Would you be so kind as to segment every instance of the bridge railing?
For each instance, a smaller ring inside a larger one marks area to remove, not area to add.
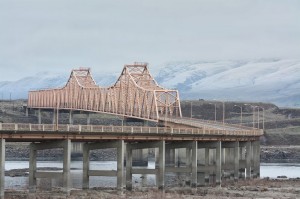
[[[204,128],[210,128],[213,124],[216,128],[221,129],[229,129],[227,128],[242,129],[247,131],[251,131],[255,130],[257,131],[260,129],[253,128],[251,127],[234,124],[225,123],[218,121],[208,120],[192,118],[182,117],[181,118],[175,117],[164,117],[166,118],[161,118],[159,119],[164,120],[170,122],[179,123],[188,125],[195,126],[195,127],[200,126]]]
[[[256,130],[251,131],[247,130],[229,130],[206,128],[180,128],[158,127],[131,126],[114,126],[92,125],[77,125],[61,124],[57,125],[53,124],[34,124],[22,123],[18,124],[14,123],[0,123],[0,132],[5,132],[9,131],[13,133],[44,132],[48,133],[59,132],[82,133],[119,133],[142,134],[183,134],[212,135],[221,135],[228,136],[226,135],[239,136],[261,136],[263,132]]]

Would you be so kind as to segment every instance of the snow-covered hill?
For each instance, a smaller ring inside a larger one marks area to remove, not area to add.
[[[300,60],[259,60],[255,61],[229,61],[207,62],[187,63],[189,62],[177,63],[171,63],[163,69],[157,77],[158,82],[165,87],[180,89],[182,98],[205,99],[236,100],[243,101],[259,101],[272,102],[280,106],[300,107]]]
[[[159,84],[167,88],[177,88],[180,92],[181,99],[212,99],[225,100],[248,101],[256,101],[271,102],[280,106],[291,107],[300,107],[300,60],[257,60],[255,61],[227,61],[193,62],[179,62],[166,64],[159,72],[155,78]],[[70,74],[55,74],[48,72],[37,74],[31,77],[27,77],[13,82],[0,82],[0,93],[4,93],[4,98],[8,98],[11,92],[13,98],[27,98],[27,94],[28,90],[44,88],[54,88],[64,86]],[[101,86],[108,86],[113,84],[117,79],[119,73],[117,72],[114,74],[93,74],[95,81]]]

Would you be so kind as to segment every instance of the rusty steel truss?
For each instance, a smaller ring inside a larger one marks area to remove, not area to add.
[[[127,117],[153,121],[157,121],[166,117],[182,117],[181,111],[179,94],[177,90],[171,90],[160,87],[151,75],[148,69],[147,63],[135,63],[131,65],[125,65],[121,74],[114,85],[110,87],[101,87],[97,85],[92,77],[91,72],[89,68],[82,68],[72,70],[70,77],[66,85],[62,88],[31,91],[29,92],[28,101],[28,108],[55,109],[78,110],[111,114]]]

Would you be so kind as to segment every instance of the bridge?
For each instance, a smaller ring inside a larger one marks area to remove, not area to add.
[[[260,177],[260,150],[259,137],[263,134],[263,130],[218,122],[182,117],[178,91],[166,89],[159,86],[150,74],[147,65],[143,63],[136,63],[132,65],[125,65],[119,78],[113,86],[105,88],[97,86],[89,69],[84,68],[73,70],[66,85],[62,88],[33,91],[29,92],[27,109],[38,110],[38,124],[0,124],[1,141],[0,146],[1,175],[0,186],[0,198],[4,198],[4,178],[5,142],[30,142],[29,179],[29,191],[34,192],[37,186],[37,178],[63,178],[63,189],[67,194],[71,191],[70,170],[71,142],[83,142],[82,152],[83,156],[83,166],[82,189],[89,189],[89,177],[94,176],[117,176],[117,189],[121,192],[125,186],[127,190],[133,190],[132,174],[145,174],[156,175],[156,183],[158,188],[163,190],[165,186],[165,173],[186,173],[187,179],[193,189],[200,185],[221,184],[222,179],[234,179]],[[72,124],[72,113],[76,111],[81,112],[110,114],[123,117],[156,122],[162,125],[154,127],[144,126],[112,126],[92,125]],[[42,172],[37,170],[36,163],[37,150],[64,148],[63,172]],[[117,148],[117,170],[112,171],[90,170],[89,165],[89,154],[92,149]],[[138,158],[148,161],[148,148],[155,148],[156,169],[134,168],[133,159]],[[41,110],[53,112],[53,124],[41,124]],[[66,111],[70,113],[70,124],[58,124],[58,115],[60,111]],[[126,166],[124,169],[124,160],[126,160]]]
[[[159,86],[151,75],[149,71],[146,63],[136,63],[132,65],[125,65],[119,78],[113,86],[105,88],[97,86],[91,75],[90,69],[81,68],[78,70],[73,70],[67,83],[63,88],[46,90],[32,91],[29,92],[28,101],[28,108],[58,109],[63,110],[79,110],[117,115],[127,117],[135,118],[152,121],[157,121],[166,116],[171,116],[182,117],[181,112],[179,95],[177,90],[173,90],[165,89]]]

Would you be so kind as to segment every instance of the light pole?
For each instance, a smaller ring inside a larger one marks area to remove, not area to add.
[[[211,103],[210,103],[208,104],[214,105],[214,109],[215,113],[214,111],[215,123],[216,121],[216,104],[214,103],[215,104]]]
[[[258,128],[259,130],[260,119],[259,110],[260,108],[261,107],[257,106],[258,111],[257,115],[258,114],[257,118],[258,116]]]
[[[265,110],[262,106],[261,108],[263,109],[263,131],[265,128]]]
[[[191,112],[190,118],[192,118],[192,101],[190,101],[190,114]]]
[[[259,116],[259,112],[260,108],[261,108],[263,112],[263,117],[262,115],[263,119],[263,131],[265,127],[265,126],[264,122],[265,124],[265,115],[264,117],[265,113],[265,109],[262,107],[258,106],[258,118]],[[259,126],[258,127],[259,129]]]
[[[222,101],[223,105],[223,125],[225,122],[225,103],[226,102]]]
[[[242,125],[242,106],[234,105],[234,107],[239,107],[241,111],[240,114],[240,125]]]
[[[255,127],[255,110],[257,107],[258,106],[254,106],[250,104],[245,104],[243,105],[247,105],[251,106],[252,110],[253,120],[253,130]]]

